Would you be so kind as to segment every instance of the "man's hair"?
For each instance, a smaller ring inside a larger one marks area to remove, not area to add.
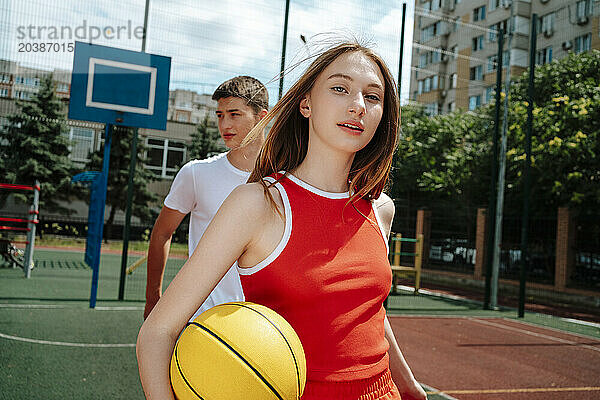
[[[237,97],[245,100],[247,105],[251,107],[256,115],[263,109],[268,110],[268,92],[265,86],[258,80],[249,76],[237,76],[222,83],[215,91],[212,97],[213,100],[217,101],[220,99],[228,97]]]

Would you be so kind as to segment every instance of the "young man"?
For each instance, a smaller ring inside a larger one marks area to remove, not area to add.
[[[148,249],[146,300],[144,319],[148,316],[162,295],[162,283],[172,235],[186,214],[190,213],[188,249],[190,257],[202,235],[222,203],[235,187],[246,182],[253,168],[264,139],[262,134],[255,140],[242,148],[240,144],[252,128],[267,114],[268,104],[268,93],[264,85],[254,78],[247,76],[238,76],[221,84],[213,94],[212,99],[217,101],[218,129],[229,151],[204,160],[193,160],[184,165],[175,178],[159,215],[153,228]],[[215,305],[227,302],[244,300],[239,276],[235,268],[231,268],[215,288],[193,317]]]

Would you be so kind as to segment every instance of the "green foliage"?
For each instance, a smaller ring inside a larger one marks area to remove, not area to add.
[[[50,75],[42,79],[39,92],[33,95],[31,101],[17,101],[18,112],[8,117],[8,126],[0,132],[0,175],[3,182],[33,185],[36,179],[41,182],[40,203],[40,209],[44,212],[55,212],[68,213],[69,210],[58,202],[63,201],[68,201],[73,194],[70,180],[76,168],[69,158],[69,143],[65,134],[67,129],[62,102],[55,96],[52,76]]]
[[[580,54],[572,54],[565,58],[536,68],[533,116],[531,190],[531,211],[533,215],[555,215],[557,207],[567,206],[578,212],[597,212],[600,194],[600,51],[592,51]],[[474,112],[457,112],[431,117],[426,116],[421,107],[407,106],[402,108],[402,131],[392,173],[392,197],[407,200],[412,208],[447,204],[437,211],[452,213],[475,206],[487,206],[490,181],[494,104],[480,108]],[[522,174],[525,160],[525,139],[527,115],[527,93],[528,75],[527,71],[512,84],[509,106],[507,166],[505,201],[505,213],[521,214],[523,188]]]
[[[220,141],[220,136],[217,129],[209,126],[208,114],[197,127],[196,132],[191,135],[192,141],[187,147],[188,152],[190,159],[204,159],[227,150],[225,146]]]
[[[485,112],[469,113],[456,112],[432,117],[426,115],[422,107],[416,106],[407,106],[402,108],[401,125],[402,129],[392,171],[392,197],[407,201],[409,209],[428,207],[437,215],[454,215],[475,216],[470,212],[474,207],[487,205],[489,189],[490,153],[490,120]]]
[[[131,155],[131,148],[134,132],[132,128],[114,127],[110,156],[109,172],[106,203],[112,207],[106,224],[109,226],[113,225],[116,210],[125,211],[127,202],[127,191],[129,179],[129,170]],[[144,160],[145,147],[140,139],[138,140],[137,149],[138,156],[136,166],[134,180],[132,214],[138,217],[144,222],[151,223],[155,215],[151,205],[157,201],[157,196],[152,192],[148,190],[148,184],[156,179],[149,170],[144,167]],[[90,160],[87,166],[88,170],[102,171],[103,151],[103,145],[100,150],[90,154]]]
[[[578,54],[572,54],[560,60],[536,68],[534,78],[534,97],[532,147],[532,198],[540,209],[554,210],[560,206],[567,206],[577,211],[596,210],[600,200],[600,51],[594,50]],[[508,176],[515,182],[513,189],[518,189],[521,185],[521,172],[525,157],[524,141],[525,141],[528,71],[515,81],[511,94],[511,116],[509,124]]]

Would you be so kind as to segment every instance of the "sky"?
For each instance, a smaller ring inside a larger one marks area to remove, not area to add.
[[[285,0],[149,0],[148,36],[146,42],[146,52],[172,57],[170,89],[187,89],[202,93],[212,93],[218,84],[236,75],[251,75],[265,83],[269,91],[271,106],[277,101],[284,28]],[[73,53],[67,50],[68,44],[77,40],[137,51],[141,51],[142,45],[140,30],[144,22],[145,0],[107,0],[92,2],[77,0],[59,0],[53,3],[33,0],[0,0],[0,59],[15,61],[22,65],[49,70],[58,69],[68,70],[72,68]],[[328,44],[344,38],[356,37],[370,45],[385,60],[396,79],[398,75],[402,2],[390,0],[290,0],[285,62],[284,90],[288,89],[307,66],[306,59]],[[409,91],[414,0],[407,0],[407,9],[401,98],[407,100]],[[46,52],[32,51],[33,46],[47,43]],[[307,39],[307,45],[301,39],[301,35]]]

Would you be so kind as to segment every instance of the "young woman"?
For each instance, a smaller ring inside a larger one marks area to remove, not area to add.
[[[315,60],[300,79],[248,136],[248,141],[272,119],[276,119],[262,149],[248,184],[237,187],[225,201],[207,229],[193,254],[173,281],[140,330],[137,351],[142,386],[148,399],[173,399],[168,374],[170,358],[178,335],[190,317],[233,263],[237,263],[246,300],[266,305],[281,314],[295,329],[303,344],[307,361],[307,382],[302,399],[401,399],[425,399],[426,395],[413,376],[396,342],[382,304],[390,289],[391,273],[387,257],[386,237],[394,214],[393,203],[388,201],[375,206],[389,174],[398,131],[398,99],[393,78],[383,60],[370,50],[355,43],[345,43],[326,51]]]

